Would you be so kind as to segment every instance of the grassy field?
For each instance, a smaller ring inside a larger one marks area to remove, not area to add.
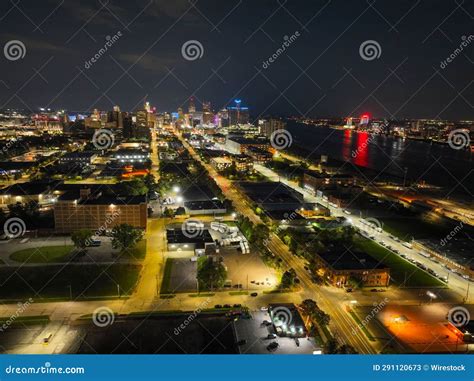
[[[65,246],[49,246],[33,248],[26,249],[20,250],[15,252],[10,255],[10,259],[22,263],[48,263],[61,262],[65,261],[68,256],[73,248],[72,244]]]
[[[160,289],[160,294],[167,294],[171,292],[170,288],[171,274],[173,263],[173,259],[171,258],[167,258],[166,261],[164,270],[162,283]]]
[[[147,243],[146,239],[144,239],[139,242],[138,242],[136,246],[130,249],[128,249],[122,254],[125,255],[131,258],[131,259],[140,260],[144,259],[146,255],[146,251]]]
[[[389,250],[378,244],[370,240],[363,238],[356,238],[355,243],[356,247],[370,255],[374,258],[390,268],[390,274],[392,279],[397,285],[405,287],[444,287],[445,285],[440,281],[411,263],[405,260]]]
[[[0,289],[0,299],[22,299],[30,297],[35,300],[45,298],[69,298],[71,288],[73,299],[79,298],[113,296],[117,296],[117,283],[120,287],[121,295],[127,295],[132,293],[137,282],[141,266],[128,264],[102,265],[91,264],[83,265],[70,265],[23,267],[0,267],[0,278],[2,282]]]

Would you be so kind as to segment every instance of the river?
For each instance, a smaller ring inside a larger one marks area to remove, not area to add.
[[[332,159],[345,162],[350,162],[357,166],[398,177],[402,180],[406,167],[408,179],[427,182],[427,183],[445,187],[456,192],[469,193],[474,189],[474,173],[473,154],[467,150],[454,150],[447,145],[433,144],[414,140],[397,138],[380,135],[371,135],[366,132],[360,132],[348,130],[338,130],[326,127],[310,125],[289,121],[287,128],[293,139],[293,148],[300,147],[311,153],[310,159],[319,159],[320,155],[327,155]]]

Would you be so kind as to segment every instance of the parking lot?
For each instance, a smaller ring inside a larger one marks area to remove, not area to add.
[[[313,338],[302,338],[298,339],[299,347],[296,343],[295,339],[287,337],[283,337],[269,338],[268,335],[274,333],[273,326],[262,324],[265,321],[270,321],[270,317],[268,313],[264,311],[251,312],[252,319],[240,319],[235,322],[235,326],[236,342],[242,342],[245,340],[244,344],[239,345],[239,350],[241,354],[267,354],[271,353],[280,354],[313,354],[313,351],[320,349],[315,343]],[[271,352],[266,348],[273,342],[279,343],[277,349]]]
[[[234,288],[234,286],[241,284],[243,289],[255,290],[272,289],[277,285],[277,279],[275,271],[264,264],[258,254],[254,253],[246,254],[244,255],[238,252],[233,252],[229,251],[224,253],[223,252],[224,263],[227,267],[229,284]]]

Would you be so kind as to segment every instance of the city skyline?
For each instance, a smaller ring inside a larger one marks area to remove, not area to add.
[[[355,1],[340,7],[336,1],[291,3],[266,2],[252,3],[246,1],[216,5],[211,1],[166,3],[142,1],[135,5],[118,2],[106,5],[87,0],[80,9],[54,1],[41,3],[27,2],[3,4],[2,41],[5,49],[8,41],[20,41],[25,49],[16,60],[0,60],[0,69],[9,75],[1,77],[0,108],[24,108],[35,110],[39,107],[64,108],[72,110],[91,111],[95,108],[108,109],[117,104],[128,110],[136,109],[145,98],[162,110],[176,109],[193,96],[199,104],[208,99],[217,108],[227,107],[236,98],[245,99],[257,117],[265,115],[323,117],[357,115],[367,111],[376,116],[394,119],[414,118],[459,120],[472,119],[472,90],[470,75],[473,37],[468,33],[473,11],[472,5],[452,2],[405,2],[395,5],[384,2]]]

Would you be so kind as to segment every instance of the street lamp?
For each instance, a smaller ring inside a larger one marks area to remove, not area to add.
[[[172,188],[175,193],[179,193],[180,191],[181,190],[179,186],[173,186],[173,188]]]

